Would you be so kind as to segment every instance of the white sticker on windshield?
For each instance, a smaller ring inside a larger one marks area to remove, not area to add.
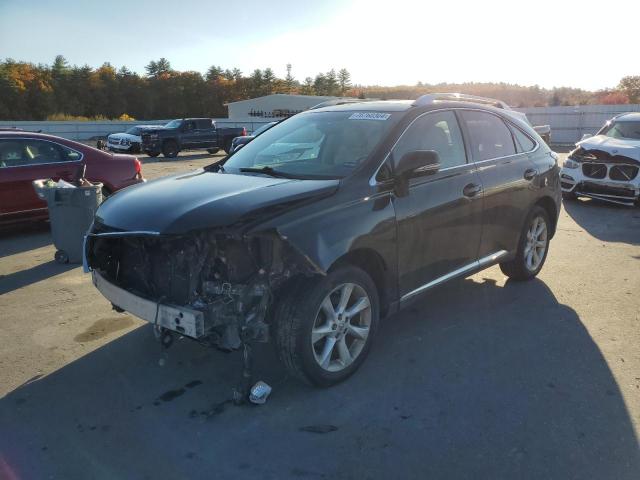
[[[387,113],[369,112],[360,112],[354,113],[348,119],[363,120],[378,120],[383,121],[388,119],[392,115]]]

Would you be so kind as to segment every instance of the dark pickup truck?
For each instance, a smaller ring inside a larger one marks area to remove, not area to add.
[[[163,128],[141,133],[142,151],[153,157],[158,156],[161,152],[165,157],[174,158],[181,150],[206,149],[210,154],[222,149],[229,154],[233,138],[246,135],[246,128],[217,128],[215,121],[210,118],[186,118],[173,120],[167,123]]]

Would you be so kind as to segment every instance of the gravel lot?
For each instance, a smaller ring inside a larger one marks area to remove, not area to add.
[[[640,209],[610,206],[590,200],[565,204],[547,262],[538,279],[525,283],[508,282],[497,266],[430,292],[420,303],[383,323],[371,354],[361,371],[347,382],[327,390],[312,389],[286,377],[269,346],[257,348],[256,376],[275,387],[267,405],[236,407],[226,402],[240,370],[240,355],[210,351],[190,341],[180,341],[163,353],[145,322],[114,312],[77,266],[58,266],[53,260],[54,249],[46,226],[1,235],[0,241],[0,478],[178,479],[183,478],[520,478],[638,479],[640,470]],[[148,178],[207,165],[213,156],[185,155],[171,161],[148,159],[142,169]],[[333,426],[327,434],[300,430],[308,426]]]

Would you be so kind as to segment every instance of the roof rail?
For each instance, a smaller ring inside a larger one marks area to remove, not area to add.
[[[424,106],[429,105],[437,101],[459,101],[490,105],[499,108],[510,110],[511,108],[504,102],[500,100],[484,97],[477,96],[458,93],[429,93],[421,96],[413,102],[412,106]]]
[[[360,99],[342,98],[334,99],[322,102],[309,108],[309,110],[312,110],[330,106],[334,106],[353,103],[360,103],[370,101],[369,99]]]

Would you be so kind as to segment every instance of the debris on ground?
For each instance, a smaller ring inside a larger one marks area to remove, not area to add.
[[[268,397],[272,391],[272,387],[262,381],[258,381],[250,390],[249,400],[255,404],[265,404]]]
[[[332,432],[338,430],[338,427],[331,425],[312,425],[308,426],[304,426],[298,430],[307,432],[323,434]]]

